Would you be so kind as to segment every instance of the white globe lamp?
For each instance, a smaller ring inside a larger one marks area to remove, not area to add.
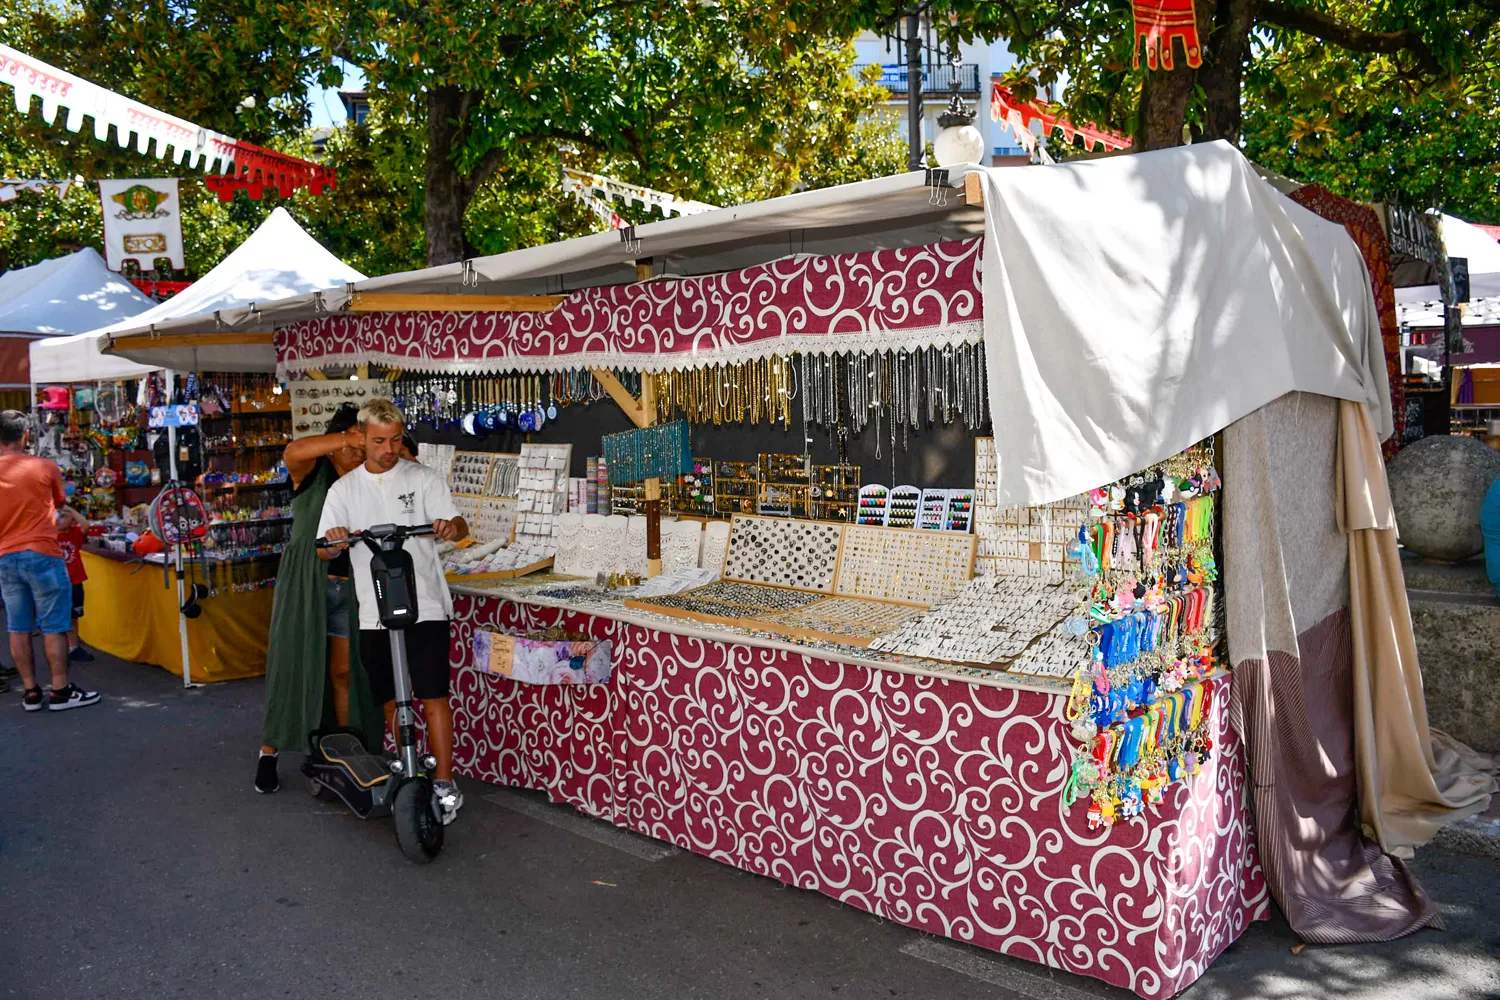
[[[948,168],[964,164],[979,164],[984,153],[985,143],[982,133],[974,126],[975,115],[963,103],[958,94],[953,93],[948,109],[937,119],[939,130],[934,141],[934,154],[939,167]]]

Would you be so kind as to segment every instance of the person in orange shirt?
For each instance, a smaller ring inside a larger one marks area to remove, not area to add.
[[[57,519],[59,507],[67,511],[60,473],[53,463],[25,454],[30,432],[28,417],[17,410],[0,411],[0,496],[6,501],[0,505],[0,591],[3,595],[11,656],[26,688],[22,703],[25,711],[63,711],[99,703],[100,695],[68,681],[68,635],[72,628],[72,591],[65,562],[57,540]],[[51,694],[44,694],[34,669],[31,632],[41,630],[52,682]]]

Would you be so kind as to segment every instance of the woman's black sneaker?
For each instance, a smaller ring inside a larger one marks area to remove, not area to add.
[[[23,707],[26,712],[32,712],[39,711],[46,707],[46,697],[42,688],[39,686],[25,690],[23,700]]]
[[[279,789],[279,779],[277,769],[278,755],[262,753],[258,761],[255,780],[255,790],[260,793],[273,793]]]
[[[48,706],[49,711],[56,712],[93,705],[99,702],[101,696],[96,692],[86,691],[75,683],[71,683],[64,688],[55,690],[51,693]]]

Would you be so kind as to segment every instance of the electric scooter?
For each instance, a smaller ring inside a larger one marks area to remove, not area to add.
[[[380,621],[389,632],[396,698],[397,758],[366,752],[358,734],[349,728],[321,729],[309,734],[309,752],[302,769],[315,799],[335,795],[362,819],[392,816],[399,848],[411,862],[428,863],[442,850],[444,827],[434,801],[432,775],[438,763],[432,754],[418,754],[415,729],[416,722],[403,630],[419,620],[412,556],[402,548],[406,538],[434,534],[431,524],[411,527],[385,523],[349,535],[347,543],[363,542],[372,552],[371,567]],[[326,548],[345,543],[319,539],[317,547]]]

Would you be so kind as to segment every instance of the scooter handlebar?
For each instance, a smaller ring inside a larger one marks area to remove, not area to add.
[[[434,526],[430,523],[425,525],[409,526],[390,524],[374,526],[368,529],[350,533],[346,539],[334,541],[323,538],[317,540],[316,547],[322,549],[351,544],[359,540],[378,542],[385,539],[403,540],[409,538],[435,534]]]

